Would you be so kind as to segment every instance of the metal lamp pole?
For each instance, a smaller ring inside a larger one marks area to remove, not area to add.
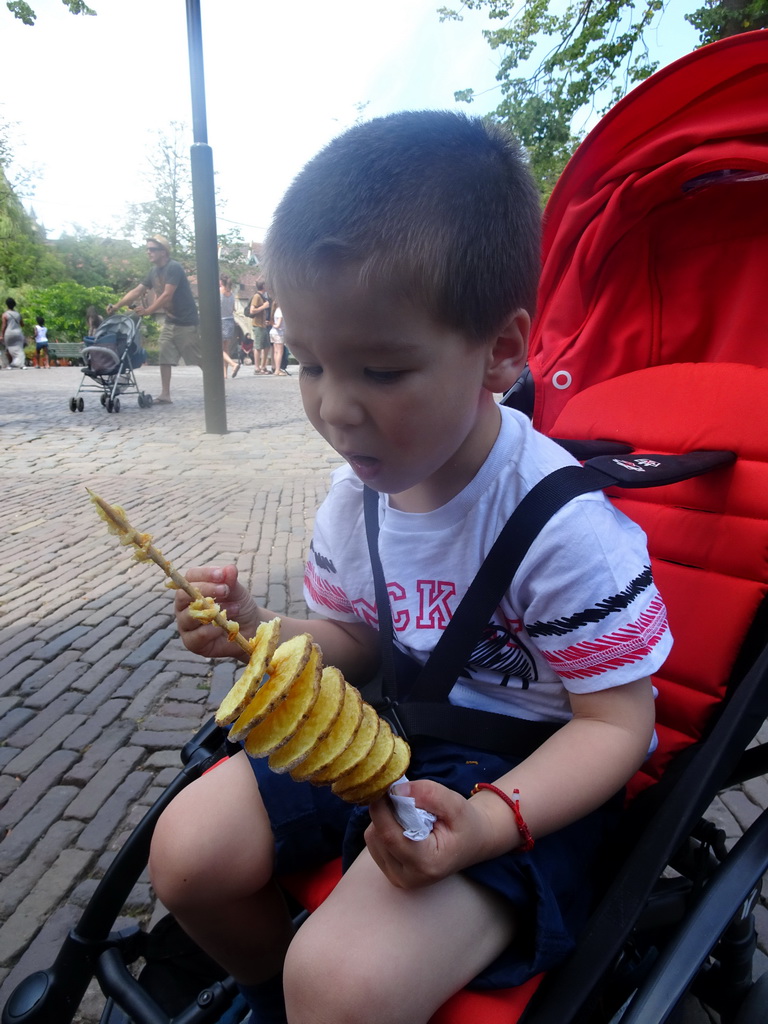
[[[193,125],[193,144],[190,149],[200,323],[206,433],[227,433],[226,406],[223,376],[221,318],[213,162],[211,149],[208,145],[200,4],[200,0],[186,0]]]

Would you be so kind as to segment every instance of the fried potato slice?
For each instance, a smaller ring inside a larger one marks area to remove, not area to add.
[[[269,755],[290,739],[307,719],[318,697],[322,670],[322,658],[320,648],[313,643],[306,666],[292,685],[286,697],[272,711],[247,733],[245,740],[245,748],[248,754],[254,757],[263,757]]]
[[[373,707],[363,701],[363,716],[357,731],[349,746],[325,768],[311,776],[310,781],[314,784],[332,784],[357,767],[370,752],[378,735],[382,721]]]
[[[304,781],[325,768],[337,757],[351,745],[362,720],[364,703],[358,690],[346,682],[341,713],[326,737],[318,742],[297,767],[290,770],[291,777],[296,781]]]
[[[244,738],[250,730],[275,709],[278,704],[285,700],[294,682],[303,671],[309,659],[312,647],[311,637],[305,633],[292,638],[279,645],[267,667],[268,677],[263,684],[255,693],[250,702],[234,723],[230,735],[230,739]]]
[[[216,724],[222,727],[231,723],[239,717],[254,697],[261,684],[269,663],[278,648],[280,633],[280,618],[275,618],[260,624],[253,640],[254,648],[246,668],[222,701],[215,715]]]
[[[337,668],[330,666],[323,669],[320,681],[318,696],[307,718],[301,722],[297,731],[288,740],[272,753],[269,759],[269,768],[278,773],[284,773],[298,767],[305,758],[309,756],[315,746],[325,740],[341,713],[345,700],[345,681],[341,673]],[[360,717],[362,714],[362,706],[360,706]]]
[[[380,726],[376,739],[368,755],[361,761],[359,765],[332,784],[332,791],[337,795],[342,796],[345,790],[357,787],[369,782],[376,774],[386,766],[394,751],[394,735],[390,726],[386,720],[380,719]]]
[[[410,749],[405,740],[396,735],[394,739],[394,749],[391,757],[382,769],[366,782],[356,787],[348,788],[339,794],[344,801],[363,805],[367,805],[374,802],[384,796],[392,785],[396,782],[406,773],[410,760]]]

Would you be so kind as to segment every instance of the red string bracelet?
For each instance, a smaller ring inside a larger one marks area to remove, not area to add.
[[[523,841],[520,851],[525,852],[530,851],[534,846],[535,841],[526,822],[522,815],[519,805],[519,789],[514,788],[512,797],[495,785],[481,782],[476,784],[471,791],[471,796],[482,790],[489,790],[502,799],[509,807],[514,815],[518,830]]]

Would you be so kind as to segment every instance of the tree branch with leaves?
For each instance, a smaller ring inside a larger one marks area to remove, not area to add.
[[[35,12],[30,5],[23,0],[7,0],[6,5],[7,9],[19,20],[25,25],[32,26],[35,24],[37,16]],[[82,14],[88,16],[96,16],[96,11],[87,6],[84,0],[61,0],[65,7],[73,14]]]
[[[501,24],[482,33],[492,49],[501,55],[497,74],[502,100],[491,116],[508,125],[524,144],[545,197],[583,134],[577,123],[592,113],[604,114],[633,86],[650,76],[660,63],[652,56],[651,35],[660,28],[665,13],[674,0],[580,0],[566,4],[551,0],[467,0],[457,9],[442,7],[438,12],[441,20],[461,20],[464,10],[486,10],[490,20]],[[701,44],[735,33],[768,26],[768,0],[705,0],[704,5],[686,15],[686,20],[698,30]],[[456,92],[455,99],[473,102],[473,89]]]

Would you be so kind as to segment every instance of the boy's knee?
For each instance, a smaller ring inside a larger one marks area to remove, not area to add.
[[[205,807],[196,804],[189,788],[172,802],[159,819],[152,839],[149,858],[150,881],[159,899],[167,909],[178,914],[189,908],[195,908],[253,894],[268,884],[272,875],[271,834],[268,841],[259,842],[254,835],[240,837],[230,829],[211,828]]]
[[[376,1020],[384,1021],[397,1020],[397,1008],[389,1005],[389,998],[392,994],[391,980],[380,976],[379,965],[365,963],[364,950],[358,956],[351,950],[342,950],[326,941],[323,935],[310,935],[310,929],[300,928],[289,948],[283,971],[284,988],[289,1020],[310,1024],[357,1024],[361,1021],[372,1019],[371,1007],[376,1007]]]
[[[158,897],[166,908],[177,912],[195,894],[199,896],[203,893],[199,884],[205,868],[198,863],[198,846],[185,840],[186,825],[171,804],[161,816],[155,828],[151,843],[148,866],[151,883]]]

